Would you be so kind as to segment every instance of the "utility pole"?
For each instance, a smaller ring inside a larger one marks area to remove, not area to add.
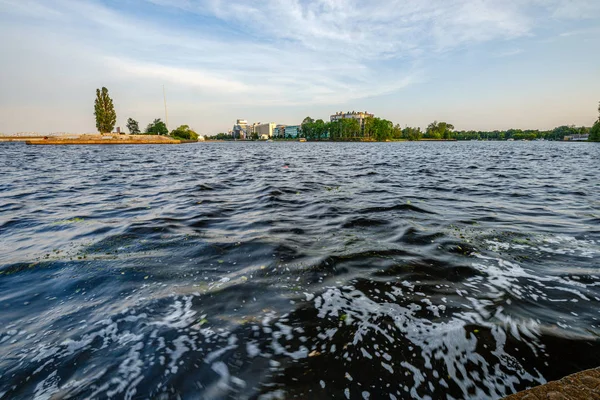
[[[168,124],[169,126],[168,119],[168,114],[167,109],[166,96],[165,87],[163,84],[163,92],[164,102],[165,110],[166,126],[168,131]]]

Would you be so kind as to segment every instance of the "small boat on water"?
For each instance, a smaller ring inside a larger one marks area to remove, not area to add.
[[[306,138],[299,138],[299,142],[306,142],[307,141]]]

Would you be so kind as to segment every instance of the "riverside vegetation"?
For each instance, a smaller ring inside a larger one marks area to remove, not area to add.
[[[199,137],[198,134],[187,125],[182,125],[177,128],[172,130],[170,134],[166,125],[160,118],[155,119],[152,123],[148,124],[143,134],[140,130],[138,121],[128,117],[126,126],[131,134],[157,135],[170,136],[174,139],[180,140],[197,141]],[[95,110],[94,114],[96,119],[96,127],[100,133],[109,133],[113,131],[116,123],[116,113],[114,107],[113,101],[109,95],[106,86],[101,89],[97,89],[96,93]]]
[[[316,120],[308,116],[302,122],[299,137],[305,138],[309,140],[356,141],[445,140],[541,140],[559,141],[563,140],[565,136],[569,136],[581,134],[589,134],[589,141],[600,141],[600,104],[598,108],[599,116],[592,127],[568,125],[560,126],[550,130],[530,130],[516,129],[485,131],[465,130],[457,131],[451,123],[434,121],[427,126],[426,130],[422,131],[420,127],[407,127],[402,128],[400,124],[394,124],[388,120],[375,117],[369,117],[364,119],[364,128],[362,128],[358,120],[349,118],[331,122],[327,122],[321,119]],[[208,138],[215,140],[235,140],[231,134],[221,133]],[[281,139],[296,139],[293,137],[285,137]]]
[[[429,124],[424,132],[418,127],[403,127],[385,119],[374,117],[365,117],[363,127],[357,119],[349,118],[328,122],[321,119],[316,120],[310,117],[306,117],[301,124],[300,137],[311,140],[351,141],[442,140],[561,140],[566,136],[582,134],[589,134],[589,141],[600,141],[600,104],[598,108],[599,116],[591,127],[568,125],[560,126],[550,130],[529,130],[515,129],[487,131],[463,130],[457,132],[453,124],[442,121],[435,121]],[[126,126],[131,134],[169,135],[175,139],[195,141],[199,138],[198,134],[187,125],[181,125],[169,133],[166,125],[159,117],[147,126],[144,133],[140,133],[139,122],[129,117]],[[113,102],[108,93],[108,89],[104,87],[96,90],[95,113],[97,130],[101,133],[107,133],[113,131],[116,121],[116,114]],[[208,138],[215,140],[234,140],[233,135],[220,133]],[[293,139],[291,136],[282,139]]]

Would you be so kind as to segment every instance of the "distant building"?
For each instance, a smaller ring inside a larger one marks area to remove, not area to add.
[[[263,124],[259,123],[254,126],[255,132],[256,133],[258,133],[259,137],[263,138],[261,137],[267,136],[267,138],[272,138],[276,127],[276,123],[265,123]]]
[[[563,140],[566,141],[588,141],[589,137],[589,134],[576,134],[574,135],[564,136]]]
[[[241,119],[237,119],[236,123],[233,127],[232,132],[233,138],[238,139],[244,139],[248,137],[247,135],[248,123],[246,120]]]
[[[285,130],[285,126],[287,125],[277,124],[273,132],[273,138],[284,138]]]
[[[301,126],[299,125],[279,125],[278,128],[278,137],[281,138],[297,138],[300,136],[301,130]]]
[[[367,112],[359,112],[353,111],[351,112],[336,112],[336,114],[330,116],[330,121],[332,122],[337,121],[342,119],[351,118],[355,119],[359,121],[361,133],[364,132],[365,119],[369,117],[374,117],[374,115]]]
[[[248,125],[247,130],[247,134],[246,139],[249,140],[255,137],[258,137],[258,131],[257,127],[261,124],[259,123],[253,123],[252,125]]]

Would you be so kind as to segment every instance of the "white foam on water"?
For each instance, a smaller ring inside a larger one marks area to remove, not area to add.
[[[378,334],[388,340],[388,346],[394,346],[397,340],[409,340],[418,351],[413,358],[422,360],[425,369],[432,372],[434,360],[442,360],[447,374],[462,391],[465,397],[470,397],[469,389],[483,384],[487,391],[481,390],[478,398],[495,398],[511,393],[514,383],[525,381],[536,383],[546,382],[539,374],[526,372],[515,358],[505,352],[504,347],[506,336],[501,327],[486,320],[477,311],[458,313],[451,319],[441,322],[434,322],[428,318],[416,316],[423,308],[417,304],[409,304],[404,306],[394,303],[376,302],[357,289],[345,290],[330,287],[321,297],[321,301],[315,300],[314,304],[318,307],[320,318],[339,318],[339,314],[352,316],[354,335],[350,340],[353,345],[357,346],[360,355],[366,359],[373,359],[373,354],[365,349],[372,347],[371,336]],[[409,389],[411,397],[418,399],[430,399],[430,395],[421,393],[433,388],[422,388],[428,379],[420,369],[407,361],[395,362],[388,353],[381,362],[383,368],[389,371],[388,367],[397,374],[402,374],[401,370],[408,371],[413,380],[413,384]],[[478,338],[467,331],[466,326],[471,323],[488,328],[495,337],[494,360],[487,360],[477,352]],[[394,321],[394,329],[386,329],[375,321],[389,319]],[[481,379],[474,379],[467,369],[467,364],[476,367]],[[529,327],[529,334],[535,331],[534,327]],[[436,398],[443,398],[443,393],[438,393]],[[498,379],[503,384],[495,384]],[[352,362],[361,362],[354,358]],[[510,382],[514,378],[516,382]]]
[[[34,390],[34,400],[50,400],[54,394],[59,393],[59,383],[60,379],[57,375],[57,371],[54,371],[47,376],[47,377],[37,384]]]

